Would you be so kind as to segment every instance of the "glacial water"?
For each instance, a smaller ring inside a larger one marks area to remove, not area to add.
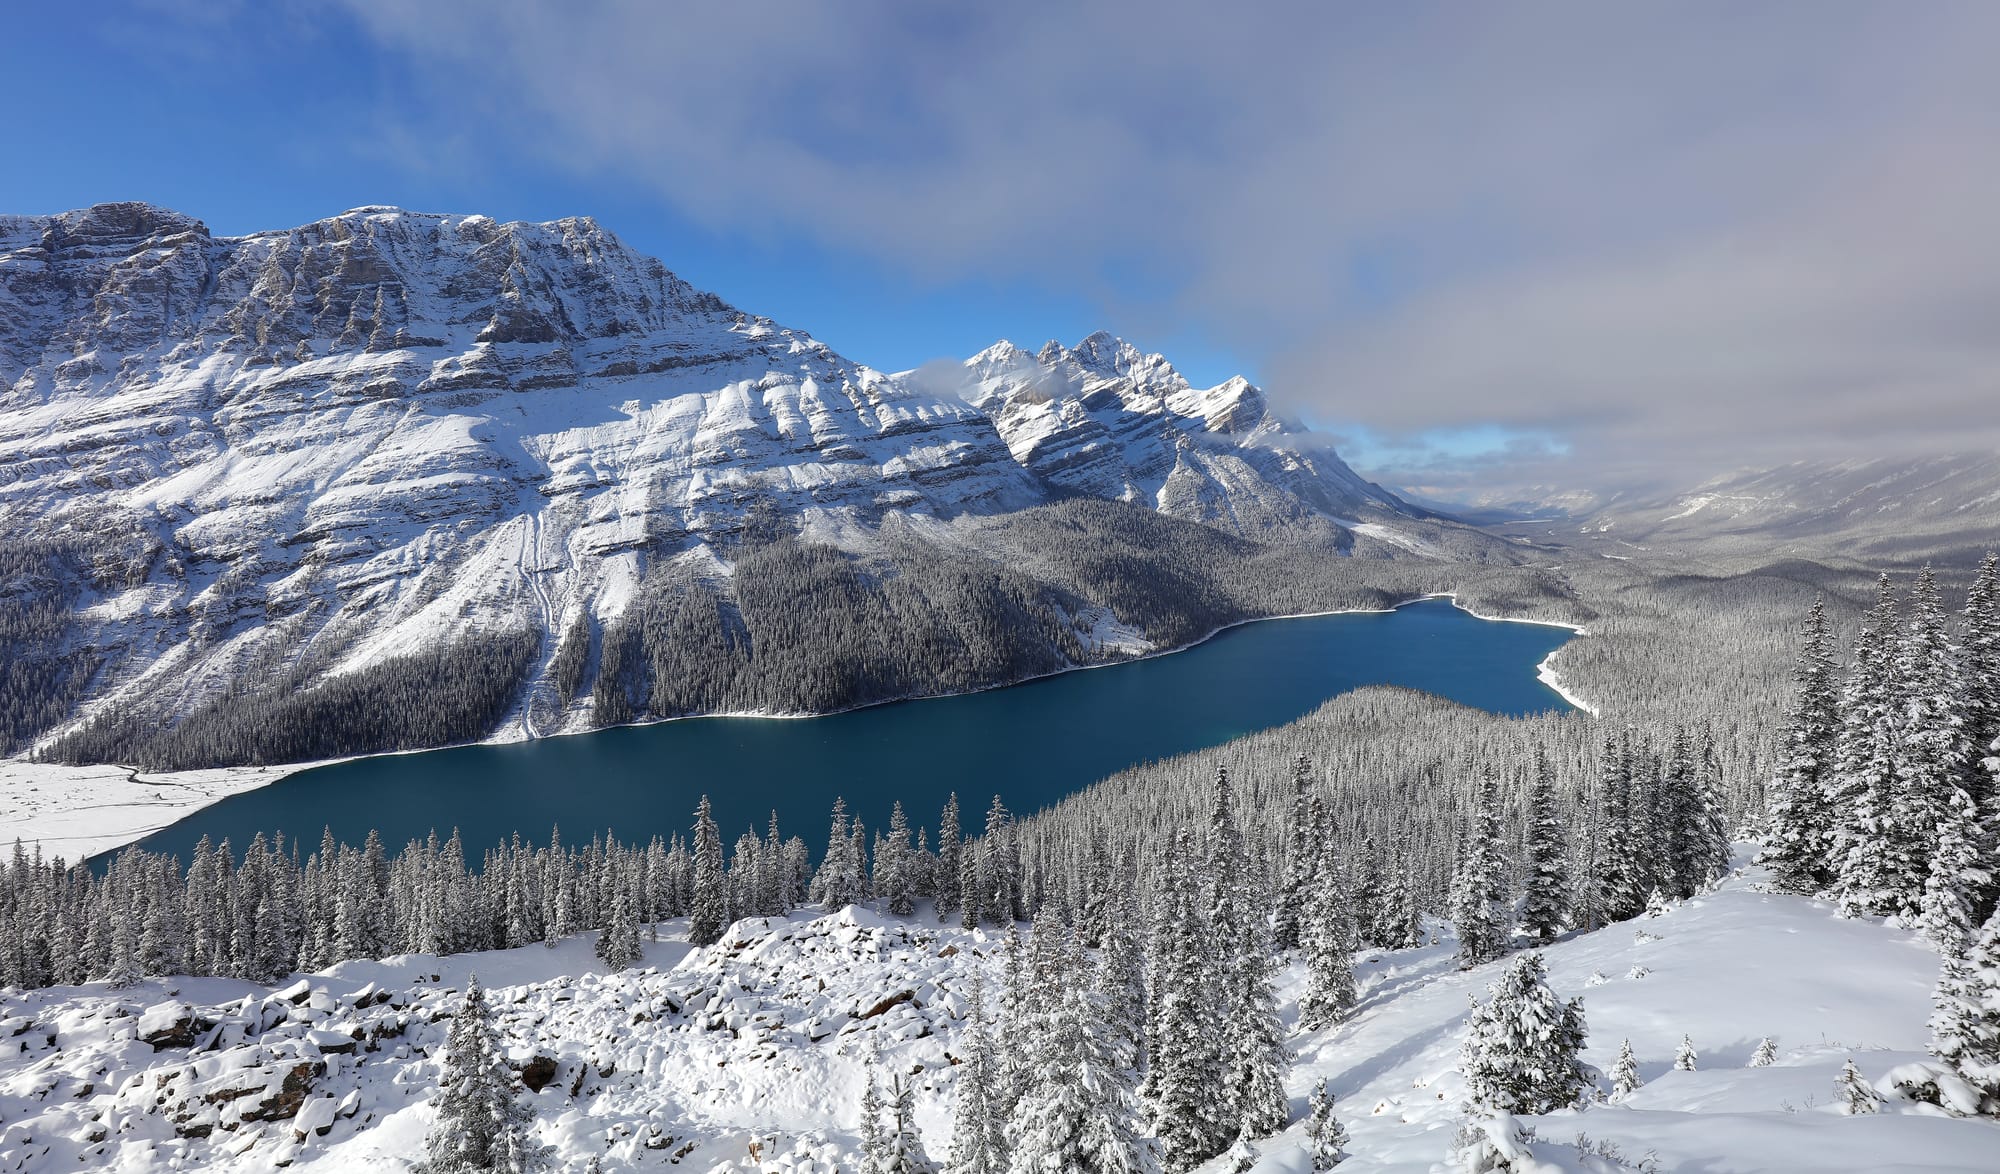
[[[627,842],[687,830],[699,796],[709,795],[726,844],[752,826],[761,833],[775,808],[785,835],[801,834],[817,853],[823,847],[831,803],[839,795],[871,829],[885,825],[892,801],[902,799],[914,822],[934,827],[946,794],[957,791],[968,830],[975,830],[993,794],[1017,812],[1031,812],[1123,768],[1220,743],[1295,720],[1341,692],[1375,684],[1402,685],[1510,716],[1568,708],[1562,697],[1537,678],[1536,665],[1572,635],[1556,627],[1481,620],[1438,598],[1387,612],[1268,620],[1241,625],[1185,651],[966,695],[901,702],[808,719],[698,718],[506,745],[481,745],[363,759],[307,770],[205,809],[141,842],[149,849],[187,854],[202,835],[240,847],[258,830],[317,845],[323,827],[357,845],[375,827],[393,852],[409,839],[460,829],[470,857],[512,835],[545,842],[556,824],[571,841],[608,829]]]

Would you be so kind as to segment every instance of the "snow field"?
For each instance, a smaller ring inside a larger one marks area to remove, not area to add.
[[[0,993],[0,1171],[222,1170],[401,1171],[422,1148],[440,1045],[469,976],[481,976],[513,1060],[541,1090],[528,1096],[561,1169],[672,1169],[826,1174],[857,1169],[859,1104],[871,1062],[915,1079],[918,1122],[933,1160],[947,1156],[966,983],[977,972],[997,997],[1004,952],[999,935],[851,908],[830,915],[738,921],[714,948],[688,948],[684,923],[663,922],[639,969],[607,975],[590,954],[595,935],[483,954],[349,962],[272,987],[215,978]],[[1622,1102],[1523,1119],[1534,1169],[1571,1171],[1975,1171],[2000,1169],[2000,1125],[1896,1098],[1888,1074],[1923,1057],[1937,956],[1912,934],[1838,917],[1826,905],[1764,891],[1752,869],[1665,913],[1563,940],[1545,951],[1551,985],[1562,996],[1581,995],[1590,1030],[1585,1060],[1607,1073],[1623,1039],[1631,1039],[1645,1084]],[[1361,1006],[1345,1024],[1293,1037],[1292,1126],[1251,1146],[1255,1172],[1301,1174],[1309,1169],[1304,1124],[1312,1083],[1324,1077],[1352,1136],[1343,1173],[1442,1169],[1463,1116],[1458,1057],[1467,1012],[1506,962],[1457,972],[1449,939],[1419,949],[1358,955]],[[1844,1116],[1835,1084],[1849,1057],[1887,1098],[1876,1115]],[[1294,964],[1279,975],[1284,1018],[1294,1028],[1304,971]],[[1683,1034],[1699,1053],[1695,1071],[1671,1070]],[[1763,1036],[1777,1038],[1776,1063],[1749,1066]]]

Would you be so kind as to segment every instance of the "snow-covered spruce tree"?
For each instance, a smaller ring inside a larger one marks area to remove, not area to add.
[[[709,798],[703,794],[695,814],[694,844],[693,905],[690,913],[689,942],[698,947],[712,945],[720,940],[729,919],[728,901],[723,872],[723,852],[719,832],[712,816]]]
[[[1394,867],[1388,870],[1382,901],[1381,946],[1391,949],[1406,949],[1422,946],[1424,938],[1423,918],[1410,879],[1410,870],[1406,867]],[[1414,854],[1407,837],[1398,837],[1391,859],[1399,863],[1414,861]]]
[[[1699,1056],[1689,1035],[1684,1034],[1683,1038],[1677,1050],[1673,1064],[1674,1069],[1680,1071],[1695,1071]]]
[[[992,1036],[998,1061],[990,1095],[996,1118],[1004,1128],[1030,1077],[1028,1035],[1031,1030],[1030,973],[1027,948],[1020,935],[1017,923],[1009,922],[1003,939],[1004,975],[999,1011]]]
[[[1937,821],[1931,861],[1920,906],[1919,923],[1926,937],[1943,950],[1952,950],[1974,929],[1976,912],[1992,879],[1982,841],[1986,834],[1976,800],[1956,782],[1944,785],[1944,804]]]
[[[1116,885],[1111,917],[1099,942],[1097,967],[1093,976],[1094,989],[1102,998],[1107,1031],[1116,1036],[1115,1046],[1130,1057],[1130,1067],[1135,1074],[1143,1070],[1148,1014],[1144,956],[1134,931],[1130,886]]]
[[[1131,1055],[1118,1032],[1111,1029],[1104,998],[1092,985],[1074,981],[1082,962],[1081,951],[1068,927],[1037,922],[1036,939],[1049,939],[1032,966],[1033,1011],[1023,1038],[1029,1053],[1029,1083],[1009,1118],[1006,1131],[1010,1174],[1048,1174],[1057,1170],[1085,1174],[1141,1174],[1151,1167],[1150,1145],[1140,1134]]]
[[[876,1048],[871,1050],[865,1064],[865,1084],[858,1111],[858,1125],[861,1141],[860,1174],[886,1174],[889,1160],[889,1139],[882,1122],[883,1103],[878,1076],[879,1062]]]
[[[1983,1112],[2000,1114],[2000,911],[1996,911],[1976,933],[1968,936],[1955,948],[1946,950],[1934,996],[1930,1051],[1981,1094]]]
[[[960,908],[962,834],[957,794],[953,791],[947,798],[940,817],[934,891],[936,911],[939,921],[945,921]]]
[[[1310,759],[1302,754],[1294,758],[1292,771],[1293,797],[1287,828],[1287,850],[1284,879],[1280,891],[1274,926],[1274,945],[1280,949],[1295,949],[1302,944],[1306,907],[1317,887],[1318,858],[1323,842],[1313,825],[1312,772]]]
[[[1308,983],[1299,1001],[1301,1026],[1316,1031],[1342,1021],[1356,1004],[1357,994],[1352,965],[1353,937],[1342,873],[1336,854],[1330,851],[1321,854],[1321,873],[1304,913],[1303,944]]]
[[[1766,1036],[1761,1039],[1750,1060],[1750,1067],[1762,1067],[1771,1066],[1777,1060],[1777,1046],[1774,1037]]]
[[[1620,1051],[1611,1072],[1613,1098],[1621,1100],[1642,1086],[1643,1081],[1639,1072],[1635,1054],[1629,1038],[1622,1041]]]
[[[968,990],[967,1028],[961,1046],[963,1055],[955,1083],[956,1096],[950,1154],[945,1169],[948,1174],[1001,1174],[1007,1164],[1003,1120],[997,1115],[993,1097],[994,1083],[1000,1076],[1000,1066],[985,1019],[984,986],[975,974]]]
[[[810,900],[831,912],[861,899],[859,863],[853,859],[849,819],[844,797],[837,797],[834,803],[827,850],[811,883]]]
[[[594,953],[612,971],[624,970],[636,964],[643,957],[635,922],[631,912],[630,899],[621,885],[613,895],[611,917],[602,931],[594,948]]]
[[[1599,862],[1596,870],[1600,887],[1597,903],[1608,922],[1636,917],[1644,910],[1645,895],[1634,838],[1628,752],[1616,737],[1607,735],[1601,755],[1598,782],[1600,830],[1598,840]]]
[[[1842,1112],[1846,1115],[1864,1115],[1878,1113],[1880,1097],[1862,1076],[1853,1060],[1849,1057],[1836,1084],[1842,1098]]]
[[[1713,728],[1705,723],[1694,763],[1690,875],[1697,887],[1705,886],[1727,875],[1730,859],[1730,835],[1723,792],[1722,769],[1718,760]]]
[[[2000,556],[1988,553],[1968,594],[1963,620],[1963,636],[1960,648],[1964,730],[1970,752],[1964,785],[1980,812],[1980,865],[1989,880],[1974,902],[1973,922],[1982,922],[2000,902]]]
[[[523,1174],[549,1168],[548,1151],[533,1139],[534,1112],[518,1094],[484,990],[474,975],[449,1029],[439,1081],[431,1100],[433,1120],[425,1142],[426,1157],[418,1168],[421,1174],[467,1174],[477,1171]]]
[[[1451,913],[1459,940],[1457,957],[1460,969],[1468,969],[1503,956],[1508,951],[1512,925],[1512,908],[1503,888],[1506,872],[1498,807],[1497,783],[1489,769],[1479,785],[1476,809],[1467,823],[1452,894]]]
[[[1147,1047],[1149,1067],[1142,1092],[1166,1174],[1181,1174],[1220,1152],[1237,1131],[1218,1094],[1225,1077],[1225,1058],[1216,1011],[1218,981],[1209,928],[1192,872],[1196,851],[1193,833],[1185,827],[1179,830],[1160,863],[1149,955],[1151,1000]]]
[[[1829,794],[1836,763],[1836,743],[1840,720],[1837,705],[1836,665],[1823,595],[1816,598],[1807,620],[1793,673],[1794,696],[1786,720],[1777,773],[1768,785],[1766,842],[1757,859],[1770,869],[1775,883],[1782,891],[1810,895],[1822,890],[1832,881],[1831,858],[1833,831]]]
[[[1360,846],[1350,863],[1347,889],[1352,935],[1357,947],[1390,947],[1389,937],[1393,934],[1401,937],[1395,916],[1387,914],[1387,889],[1381,876],[1381,859],[1372,836],[1364,835]]]
[[[915,1089],[905,1074],[897,1073],[891,1076],[892,1095],[889,1102],[890,1120],[886,1135],[885,1160],[881,1174],[934,1174],[937,1168],[925,1152],[914,1118]]]
[[[1332,1170],[1348,1156],[1344,1151],[1348,1138],[1346,1129],[1334,1114],[1334,1100],[1323,1078],[1316,1082],[1310,1100],[1310,1114],[1308,1120],[1308,1134],[1313,1173],[1320,1174]]]
[[[875,894],[883,901],[888,912],[898,916],[908,916],[914,908],[914,883],[910,825],[901,803],[898,799],[893,804],[888,832],[877,844],[876,859]]]
[[[1658,797],[1663,807],[1665,842],[1663,886],[1672,897],[1684,899],[1692,896],[1709,880],[1704,842],[1705,806],[1689,735],[1684,726],[1674,728],[1659,781]]]
[[[1897,772],[1903,723],[1899,702],[1902,689],[1896,678],[1895,635],[1901,619],[1894,591],[1885,573],[1878,582],[1877,604],[1865,615],[1848,678],[1840,696],[1841,730],[1837,744],[1837,765],[1832,803],[1835,810],[1833,889],[1843,916],[1917,915],[1927,871],[1926,861],[1913,856],[1899,826],[1897,807],[1902,784]]]
[[[1581,1000],[1561,1001],[1548,985],[1542,955],[1531,952],[1517,957],[1491,987],[1488,1003],[1474,1005],[1461,1055],[1461,1067],[1467,1080],[1468,1110],[1475,1115],[1544,1113],[1576,1104],[1591,1080],[1579,1057],[1587,1034]]]
[[[1534,769],[1527,796],[1527,830],[1523,868],[1526,888],[1521,921],[1530,935],[1545,943],[1553,940],[1569,924],[1571,895],[1565,811],[1556,802],[1554,775],[1545,747],[1537,742]]]
[[[1913,591],[1911,623],[1898,655],[1896,675],[1903,691],[1902,719],[1905,725],[1897,768],[1902,785],[1895,811],[1898,834],[1908,845],[1911,856],[1924,860],[1927,867],[1916,920],[1929,938],[1943,948],[1950,948],[1976,925],[1976,912],[1991,879],[1986,870],[1985,829],[1977,797],[1979,790],[1965,727],[1966,689],[1933,572],[1925,567]]]
[[[1274,960],[1269,942],[1268,911],[1271,903],[1258,871],[1251,868],[1234,812],[1234,793],[1226,766],[1215,768],[1203,877],[1212,947],[1219,955],[1219,1006],[1225,1074],[1224,1090],[1226,1142],[1240,1132],[1256,1139],[1284,1127],[1289,1111],[1281,1080],[1288,1056],[1282,1041],[1273,982]]]
[[[985,918],[1002,923],[1020,920],[1028,914],[1024,900],[1022,859],[1014,832],[1012,815],[996,793],[987,812],[984,833],[979,842],[978,876],[981,889],[981,913]]]

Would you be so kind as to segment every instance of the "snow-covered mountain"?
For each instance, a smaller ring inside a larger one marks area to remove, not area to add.
[[[1369,526],[1406,508],[1274,418],[1248,383],[1193,390],[1165,361],[1102,335],[1031,358],[1003,346],[972,360],[968,395],[942,394],[845,359],[815,340],[698,291],[587,218],[532,224],[367,207],[289,230],[222,238],[179,212],[127,202],[45,217],[0,217],[0,532],[13,544],[53,541],[83,566],[78,623],[90,656],[89,706],[142,698],[165,714],[300,661],[337,673],[467,636],[524,631],[542,637],[537,680],[580,617],[602,623],[626,611],[642,578],[666,565],[726,582],[732,544],[759,517],[835,543],[868,533],[889,515],[944,526],[1084,493],[1135,502],[1246,534],[1300,521]],[[1,573],[0,599],[31,589]]]
[[[1699,543],[1737,544],[1760,553],[1842,557],[1874,565],[1935,560],[1945,564],[1968,564],[2000,539],[2000,453],[1968,453],[1915,458],[1796,462],[1774,468],[1742,471],[1713,478],[1693,488],[1663,493],[1615,496],[1578,515],[1570,528],[1628,542],[1672,546]]]
[[[1336,521],[1418,512],[1388,491],[1357,476],[1324,441],[1274,414],[1260,389],[1239,376],[1212,388],[1196,388],[1161,354],[1145,354],[1126,341],[1099,331],[1071,348],[1052,341],[1032,354],[1004,340],[966,361],[961,395],[992,419],[1016,461],[1049,483],[1071,493],[1142,503],[1169,514],[1249,535],[1318,518]]]

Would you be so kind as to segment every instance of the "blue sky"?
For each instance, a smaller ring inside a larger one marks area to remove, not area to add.
[[[225,23],[181,18],[162,6],[114,4],[84,8],[38,4],[9,26],[12,49],[0,74],[0,98],[8,109],[36,112],[9,129],[12,156],[39,163],[0,170],[0,212],[48,213],[116,199],[142,199],[198,216],[223,235],[288,227],[366,203],[534,220],[588,214],[691,281],[745,308],[813,332],[849,356],[885,369],[903,369],[940,357],[965,357],[1004,336],[1031,348],[1052,337],[1071,343],[1098,328],[1116,329],[1103,303],[1059,282],[917,277],[862,250],[840,250],[782,223],[736,226],[698,223],[657,191],[605,167],[561,168],[534,153],[511,150],[502,136],[430,141],[413,123],[394,126],[395,143],[372,140],[386,113],[412,111],[428,99],[409,58],[385,51],[337,10],[319,10],[309,19],[255,20],[246,12]],[[1213,383],[1255,367],[1184,325],[1134,338],[1171,356],[1192,378]]]
[[[1288,409],[1342,437],[1347,456],[1393,481],[1446,495],[1672,476],[1811,456],[2000,442],[1993,403],[2000,342],[1986,307],[2000,303],[2000,91],[1985,56],[2000,27],[1993,5],[1766,4],[1276,5],[1238,10],[1188,0],[1043,2],[957,9],[874,0],[691,7],[632,0],[126,0],[11,11],[0,93],[10,113],[0,211],[40,214],[112,199],[148,199],[201,217],[222,234],[286,226],[371,202],[535,220],[588,213],[692,281],[887,370],[968,354],[1003,336],[1028,346],[1106,328],[1168,355],[1198,383],[1247,373]]]

